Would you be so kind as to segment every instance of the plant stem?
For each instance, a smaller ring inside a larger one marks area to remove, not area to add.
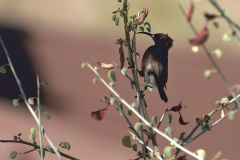
[[[143,117],[130,105],[122,98],[120,96],[112,87],[108,85],[108,84],[99,74],[90,64],[86,62],[86,65],[97,75],[99,80],[116,96],[124,105],[134,113],[137,117],[141,119],[143,123],[144,123],[150,128],[158,134],[160,135],[169,141],[174,145],[182,150],[193,157],[197,158],[195,159],[203,160],[202,158],[185,148],[180,145],[177,143],[172,139],[162,132],[160,131],[156,128],[148,121]],[[155,156],[158,158],[162,160],[163,159],[159,156]]]
[[[41,160],[44,160],[43,151],[42,136],[42,132],[41,121],[41,117],[40,102],[40,89],[39,74],[39,66],[37,66],[37,108],[38,112],[39,124],[39,136],[40,148],[40,152]]]
[[[30,146],[31,146],[37,149],[40,149],[40,146],[34,144],[26,141],[22,141],[21,139],[21,141],[7,140],[0,140],[0,142],[5,143],[15,143],[24,144]],[[80,160],[80,159],[73,157],[62,152],[58,151],[58,152],[62,154],[60,155],[71,160]],[[47,152],[51,153],[53,152],[50,152],[46,149],[44,150]],[[55,151],[54,154],[56,154]]]
[[[30,112],[34,118],[38,125],[40,125],[39,120],[34,111],[28,102],[27,98],[23,89],[20,81],[16,73],[12,63],[9,55],[7,50],[1,37],[0,35],[0,42],[3,48],[7,58],[9,64],[12,72],[14,76],[19,88],[23,99]],[[59,160],[62,160],[62,158],[60,154],[56,148],[47,135],[46,131],[44,129],[42,125],[42,127],[43,133],[46,139],[50,145],[51,146],[58,157]]]
[[[210,52],[209,52],[207,48],[203,43],[202,47],[204,50],[209,60],[217,71],[219,75],[223,81],[230,93],[233,97],[236,97],[236,95],[232,88],[231,87],[231,86],[222,72],[216,63],[213,59]],[[188,21],[188,22],[190,26],[190,27],[195,34],[197,35],[197,31],[194,26],[191,22],[192,21]],[[186,15],[186,13],[182,6],[180,4],[180,8],[184,15]],[[240,107],[240,103],[238,99],[236,99],[236,103],[238,107]]]

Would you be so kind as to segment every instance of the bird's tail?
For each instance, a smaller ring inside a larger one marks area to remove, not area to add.
[[[168,99],[166,94],[164,90],[161,86],[158,86],[158,88],[159,94],[162,100],[166,103],[168,102]]]
[[[158,89],[159,94],[162,100],[166,103],[168,102],[168,99],[166,94],[164,90],[164,86],[161,85],[160,81],[156,75],[154,76],[156,80],[156,85]]]

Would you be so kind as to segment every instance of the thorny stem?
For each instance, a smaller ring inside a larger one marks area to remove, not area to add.
[[[6,48],[0,35],[0,42],[3,48],[7,58],[9,64],[12,72],[18,85],[20,91],[23,99],[26,105],[34,118],[38,125],[40,125],[39,122],[39,120],[34,111],[28,102],[27,98],[23,89],[20,81],[16,73],[12,63],[10,57]],[[58,157],[59,160],[62,160],[62,158],[59,152],[56,148],[52,142],[49,138],[46,132],[43,127],[42,125],[42,131],[44,135],[50,146],[51,146]]]
[[[5,143],[16,143],[23,144],[34,147],[36,149],[40,149],[40,146],[34,144],[29,142],[20,140],[21,141],[9,140],[0,140],[0,142]],[[62,152],[58,151],[61,155],[62,156],[71,160],[79,160],[79,159],[66,154]],[[43,149],[47,152],[52,153],[52,152],[51,152],[46,149]],[[56,153],[53,152],[55,155]]]

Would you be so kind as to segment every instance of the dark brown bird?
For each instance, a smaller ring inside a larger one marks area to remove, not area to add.
[[[172,47],[173,43],[173,40],[166,34],[160,33],[156,34],[152,34],[145,32],[139,32],[137,33],[142,33],[151,36],[155,43],[155,45],[150,46],[145,52],[142,58],[142,60],[141,71],[138,71],[141,77],[144,77],[145,82],[150,83],[150,84],[158,89],[161,99],[165,102],[169,101],[168,100],[167,96],[164,90],[164,86],[166,89],[166,85],[168,78],[168,50]]]

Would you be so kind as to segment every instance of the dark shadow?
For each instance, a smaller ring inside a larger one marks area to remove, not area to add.
[[[0,27],[0,34],[7,49],[18,77],[19,78],[23,88],[27,97],[32,97],[36,96],[37,91],[36,86],[36,73],[37,72],[32,69],[31,64],[28,57],[27,56],[27,52],[25,48],[24,47],[24,43],[27,38],[27,34],[21,31],[12,28],[8,28]],[[20,91],[15,79],[11,71],[9,66],[5,66],[6,70],[6,74],[0,74],[0,95],[3,99],[3,97],[11,99],[18,98],[20,94]],[[0,66],[2,66],[9,63],[8,62],[5,53],[1,44],[0,49]]]

